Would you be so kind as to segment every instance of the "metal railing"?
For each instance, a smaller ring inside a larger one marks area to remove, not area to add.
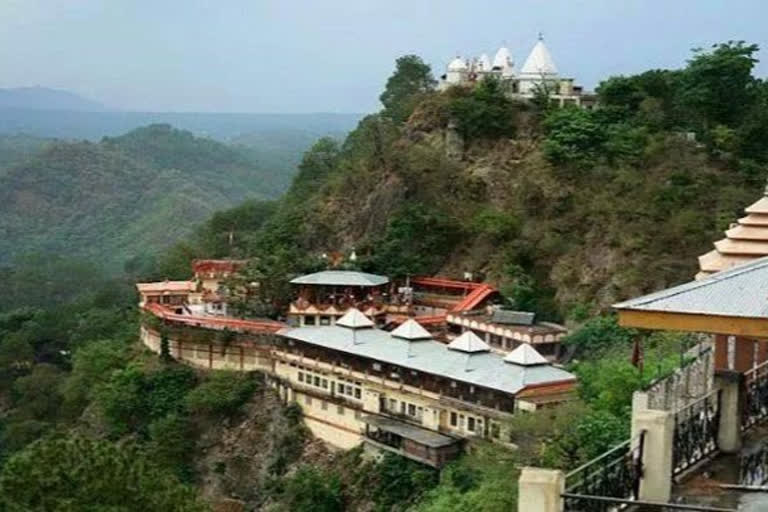
[[[565,512],[588,512],[597,511],[620,510],[624,509],[631,510],[641,510],[644,512],[669,512],[681,510],[705,512],[737,512],[737,509],[725,508],[700,505],[677,503],[666,503],[605,497],[579,495],[565,492],[562,496],[566,501]],[[569,500],[577,500],[581,504],[580,508],[569,508],[567,504]]]
[[[720,414],[721,390],[717,389],[694,402],[689,405],[675,412],[675,424],[673,450],[673,475],[676,476],[716,453],[718,449],[717,443],[720,420]]]
[[[768,482],[768,443],[763,442],[756,449],[744,454],[740,458],[740,465],[739,484],[746,486],[761,486]]]
[[[643,470],[642,463],[645,438],[645,432],[641,432],[636,438],[628,440],[605,453],[570,472],[566,476],[564,499],[566,512],[606,512],[618,509],[616,503],[605,499],[638,500],[639,486]]]
[[[768,361],[767,361],[746,372],[744,376],[745,399],[742,411],[742,431],[748,430],[767,418],[768,418]]]

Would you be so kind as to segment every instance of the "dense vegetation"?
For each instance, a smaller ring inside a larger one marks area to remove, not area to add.
[[[441,511],[514,509],[518,468],[525,464],[572,468],[627,437],[632,393],[679,363],[692,340],[680,335],[639,333],[619,327],[610,315],[595,316],[614,300],[690,278],[701,254],[740,210],[760,194],[768,160],[763,141],[768,133],[768,83],[751,76],[756,47],[740,43],[728,43],[695,53],[685,68],[609,78],[597,90],[602,107],[594,111],[554,107],[543,97],[529,105],[507,99],[497,81],[436,93],[430,69],[414,55],[400,58],[382,96],[383,112],[365,117],[343,143],[324,137],[306,152],[288,192],[280,201],[249,200],[219,213],[158,259],[135,253],[122,280],[109,280],[87,263],[66,257],[40,257],[0,270],[5,289],[0,304],[0,510],[95,510],[106,504],[117,510],[199,510],[207,499],[236,497],[255,509],[278,511],[395,510]],[[282,405],[256,374],[200,373],[142,350],[136,341],[137,318],[130,281],[150,277],[188,277],[191,257],[252,257],[243,279],[260,282],[259,292],[235,305],[244,313],[275,314],[286,297],[286,277],[328,264],[321,255],[356,250],[358,261],[343,264],[392,275],[474,272],[497,284],[517,307],[536,310],[543,317],[569,320],[575,327],[567,341],[571,370],[580,377],[579,399],[566,406],[512,420],[514,451],[479,443],[440,474],[390,455],[378,463],[365,459],[360,450],[331,454],[313,441],[302,426],[299,407]],[[51,197],[66,196],[67,185],[87,182],[98,196],[112,183],[136,210],[135,181],[158,180],[157,169],[177,165],[210,187],[217,185],[207,163],[237,174],[246,157],[162,126],[95,144],[53,144],[36,160],[54,180],[28,180]],[[128,211],[103,200],[88,214],[114,223]],[[635,339],[645,340],[644,368],[629,363]],[[86,181],[76,183],[66,163],[83,157]],[[192,192],[166,211],[177,215],[191,204]],[[127,498],[119,483],[128,481],[139,492]],[[24,174],[21,165],[7,175],[23,182]],[[123,181],[106,180],[98,168],[105,168]],[[0,213],[10,201],[0,188]],[[35,196],[23,196],[25,204],[41,204]],[[107,478],[92,478],[101,467]],[[47,488],[31,484],[44,477]]]
[[[127,259],[145,254],[152,254],[190,234],[195,227],[215,211],[235,204],[247,198],[274,198],[281,192],[293,173],[287,168],[282,176],[259,164],[250,153],[164,125],[152,125],[119,137],[107,137],[97,144],[86,142],[51,142],[22,161],[0,147],[0,153],[17,163],[0,172],[0,264],[8,263],[16,257],[31,252],[50,254],[60,253],[92,259],[118,270]],[[17,153],[30,146],[35,139],[27,145],[18,146]]]

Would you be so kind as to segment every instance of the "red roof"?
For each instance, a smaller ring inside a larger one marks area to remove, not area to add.
[[[245,260],[219,259],[199,259],[192,262],[193,271],[196,273],[225,272],[233,272],[243,267],[248,262]]]
[[[143,306],[145,310],[162,319],[195,327],[214,329],[227,329],[255,334],[266,334],[275,333],[286,326],[278,322],[267,320],[253,321],[255,320],[244,320],[227,317],[215,317],[177,314],[167,307],[154,303]]]

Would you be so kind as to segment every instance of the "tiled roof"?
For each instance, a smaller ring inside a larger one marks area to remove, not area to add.
[[[136,284],[137,289],[142,293],[181,292],[193,292],[196,288],[196,283],[192,281],[159,281],[161,282],[139,283]]]

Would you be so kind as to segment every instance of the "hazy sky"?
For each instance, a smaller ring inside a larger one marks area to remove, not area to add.
[[[123,109],[166,111],[309,112],[367,112],[378,108],[378,96],[397,56],[416,52],[432,65],[436,76],[442,73],[445,63],[455,54],[493,53],[505,40],[519,68],[541,30],[561,72],[591,88],[602,78],[612,74],[636,72],[655,67],[679,67],[690,54],[690,48],[731,39],[743,39],[766,48],[760,55],[768,61],[768,0],[274,0],[0,0],[0,87],[39,85],[70,90]],[[768,75],[768,63],[759,65],[758,75]]]

